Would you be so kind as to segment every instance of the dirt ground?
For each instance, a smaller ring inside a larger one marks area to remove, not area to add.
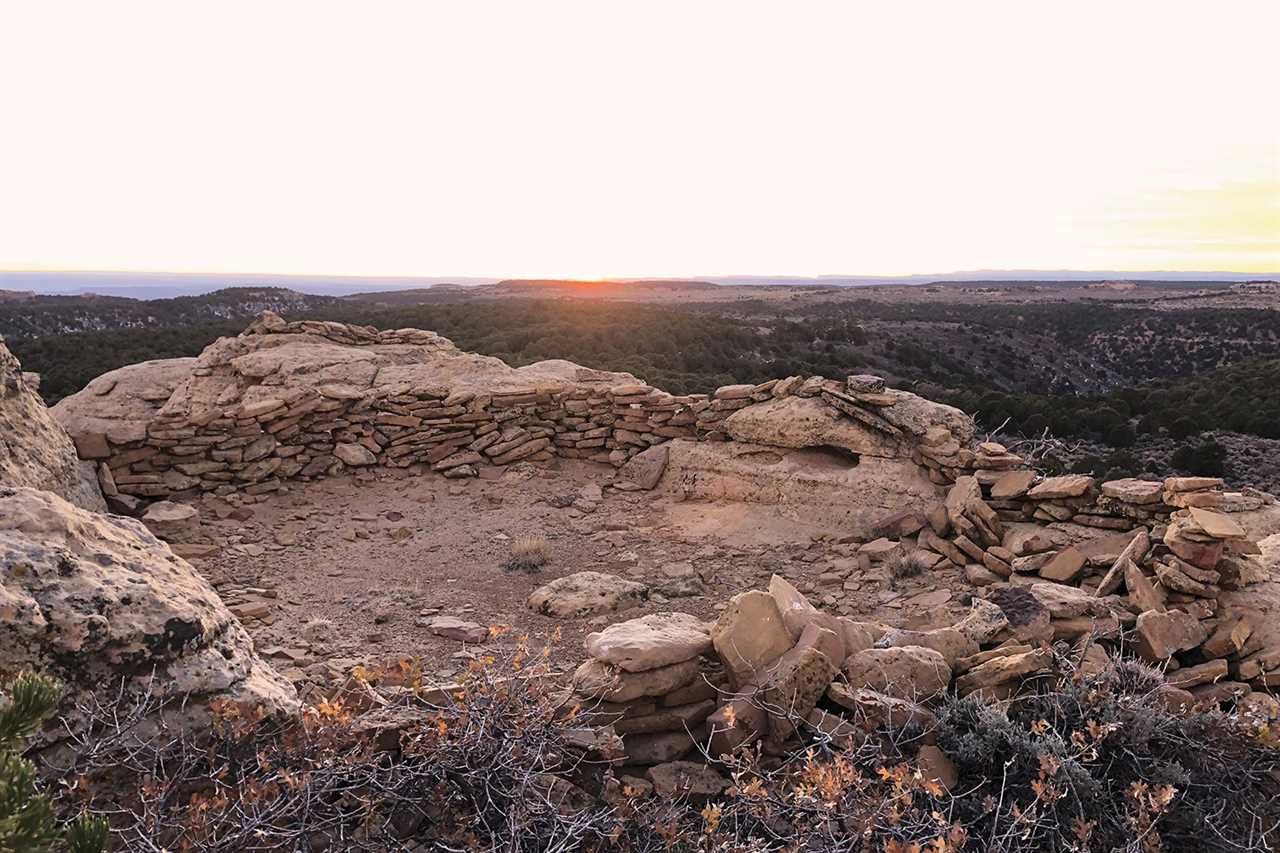
[[[429,618],[443,614],[486,625],[510,625],[513,630],[486,642],[478,651],[508,648],[523,634],[540,641],[558,633],[553,660],[566,669],[582,659],[582,637],[599,626],[650,612],[678,609],[711,620],[731,595],[752,588],[763,588],[774,571],[789,578],[823,607],[849,616],[917,627],[948,624],[966,611],[972,588],[954,567],[892,582],[883,564],[859,565],[853,538],[773,518],[763,506],[682,501],[658,492],[626,492],[611,488],[613,468],[586,462],[555,460],[541,467],[526,464],[486,470],[482,478],[466,481],[381,469],[358,478],[348,476],[288,485],[288,490],[245,505],[207,497],[201,502],[201,536],[211,553],[193,560],[249,629],[261,652],[292,679],[317,683],[358,662],[373,666],[405,657],[418,658],[427,676],[445,681],[460,671],[478,648],[431,634]],[[555,578],[588,569],[646,582],[655,590],[646,606],[623,612],[563,621],[532,613],[525,603],[531,591]],[[526,534],[544,535],[551,549],[551,561],[536,573],[506,570],[512,539]]]

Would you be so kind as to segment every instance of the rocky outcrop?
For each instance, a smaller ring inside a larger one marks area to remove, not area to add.
[[[48,492],[22,488],[0,488],[0,674],[33,669],[58,678],[67,687],[66,708],[93,692],[148,694],[166,704],[161,712],[169,722],[192,727],[207,722],[211,700],[230,700],[272,712],[294,710],[299,702],[293,687],[257,656],[249,636],[204,579],[136,520],[85,511]]]
[[[0,486],[19,486],[50,491],[85,509],[106,510],[91,463],[82,463],[67,433],[47,410],[43,401],[23,373],[19,363],[0,340]]]

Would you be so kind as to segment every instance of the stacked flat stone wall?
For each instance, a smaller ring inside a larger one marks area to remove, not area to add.
[[[102,433],[71,429],[80,458],[95,461],[104,494],[142,499],[182,498],[202,493],[266,493],[293,479],[318,477],[371,466],[402,467],[424,466],[447,477],[476,477],[479,466],[546,460],[554,456],[589,459],[621,467],[634,455],[671,439],[725,440],[724,421],[739,410],[792,395],[819,398],[836,414],[899,444],[941,484],[948,484],[973,465],[974,453],[964,449],[946,427],[934,426],[918,435],[895,425],[882,414],[897,402],[876,377],[851,377],[841,382],[814,376],[721,387],[714,394],[674,395],[642,383],[562,382],[489,390],[395,383],[366,389],[335,382],[281,387],[278,392],[257,385],[252,396],[238,394],[225,405],[169,412],[166,405],[144,424]],[[420,329],[380,332],[372,328],[310,321],[286,323],[276,318],[256,324],[247,334],[308,335],[349,346],[398,345],[438,347],[449,342]],[[221,368],[195,367],[195,378]]]

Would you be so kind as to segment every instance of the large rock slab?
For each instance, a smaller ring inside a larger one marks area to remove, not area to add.
[[[794,641],[799,642],[806,633],[818,630],[830,632],[834,637],[826,651],[838,667],[850,652],[871,646],[874,640],[869,631],[858,624],[818,609],[788,581],[777,575],[772,575],[769,582],[768,591],[775,601],[784,624]]]
[[[641,617],[612,625],[602,631],[589,634],[585,641],[586,652],[593,657],[613,664],[629,672],[638,672],[692,659],[709,652],[712,648],[709,626],[697,617],[685,613],[663,612]]]
[[[908,392],[889,389],[879,396],[889,405],[874,407],[875,416],[910,435],[896,438],[841,413],[817,397],[786,396],[745,408],[732,414],[723,424],[724,431],[737,441],[787,448],[835,447],[862,455],[896,458],[909,454],[913,440],[923,436],[932,428],[945,427],[963,445],[972,440],[974,429],[973,421],[959,409],[930,401]]]
[[[1152,610],[1139,615],[1136,624],[1138,654],[1147,661],[1154,663],[1167,659],[1176,653],[1194,649],[1208,638],[1208,630],[1193,616],[1185,612],[1172,610],[1163,612]]]
[[[199,512],[194,506],[170,501],[158,501],[148,506],[142,518],[143,523],[159,538],[169,542],[179,542],[190,541],[199,529]]]
[[[25,487],[50,491],[83,508],[96,511],[106,511],[106,505],[91,464],[82,464],[70,437],[45,406],[43,400],[24,376],[20,364],[0,340],[0,486]]]
[[[141,362],[111,371],[92,380],[84,389],[59,401],[50,411],[78,443],[95,442],[105,438],[116,444],[140,441],[146,437],[148,427],[177,388],[188,380],[197,363],[197,358],[178,358]]]
[[[773,597],[766,592],[750,591],[733,596],[710,633],[715,650],[725,664],[735,685],[739,687],[752,683],[763,677],[767,668],[793,647],[793,639],[786,627]]]
[[[926,631],[920,631],[896,628],[891,628],[876,643],[876,648],[893,648],[911,646],[928,648],[941,653],[950,668],[960,659],[978,653],[979,645],[968,633],[956,627],[945,627]]]
[[[170,723],[191,727],[207,726],[209,701],[228,699],[274,712],[296,710],[298,702],[294,688],[256,655],[251,639],[205,579],[136,520],[87,512],[46,491],[0,488],[0,673],[32,669],[56,677],[66,686],[68,704],[96,691],[110,695],[123,688],[127,698],[149,693],[158,699],[175,701],[163,714]]]
[[[1089,493],[1095,486],[1095,480],[1089,476],[1074,474],[1069,474],[1047,478],[1030,489],[1027,494],[1028,499],[1041,501],[1065,498],[1081,497]]]
[[[1039,649],[1008,655],[994,657],[974,667],[955,681],[957,692],[962,696],[981,690],[988,690],[1000,687],[1035,673],[1045,671],[1050,666],[1051,658],[1049,654]]]
[[[785,740],[793,731],[797,721],[807,717],[839,671],[837,662],[814,646],[797,648],[785,654],[772,669],[762,691],[763,704],[771,716],[771,737],[777,741]]]
[[[691,802],[701,803],[720,795],[730,784],[729,780],[714,769],[700,762],[677,761],[652,766],[646,773],[646,777],[652,784],[656,795],[669,799],[686,798]]]

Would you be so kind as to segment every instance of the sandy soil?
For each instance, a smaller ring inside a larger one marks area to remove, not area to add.
[[[392,470],[290,485],[288,491],[245,506],[210,498],[201,501],[201,539],[214,545],[212,554],[192,561],[244,620],[262,652],[291,676],[303,682],[356,661],[375,665],[408,656],[419,659],[428,675],[445,680],[459,671],[476,648],[432,635],[426,624],[433,615],[450,615],[478,623],[512,625],[512,632],[486,642],[484,649],[509,647],[521,633],[542,639],[560,630],[554,659],[567,669],[582,658],[582,637],[603,624],[658,610],[680,610],[714,620],[719,605],[736,592],[765,586],[771,573],[785,575],[825,608],[852,616],[914,626],[948,624],[966,610],[971,587],[954,567],[891,583],[881,564],[863,569],[855,558],[857,542],[838,542],[832,533],[774,518],[761,506],[677,501],[660,493],[624,492],[610,488],[613,468],[559,459],[543,467],[523,465],[487,470],[481,479],[462,482]],[[642,609],[563,621],[534,614],[525,606],[529,593],[549,580],[583,570],[611,573],[660,586],[691,572],[702,580],[703,594],[670,598],[659,593]],[[505,570],[512,538],[527,534],[545,535],[553,555],[537,574]]]

